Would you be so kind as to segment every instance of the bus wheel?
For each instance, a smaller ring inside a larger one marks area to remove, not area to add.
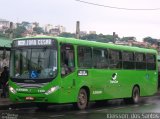
[[[132,101],[133,104],[135,104],[139,103],[140,97],[140,92],[138,87],[137,86],[133,88],[131,101]]]
[[[136,86],[135,86],[132,91],[132,97],[130,98],[124,98],[124,102],[127,104],[137,104],[139,102],[140,98],[140,92],[138,87]]]
[[[83,89],[80,89],[77,99],[77,101],[74,105],[74,107],[75,107],[80,110],[86,109],[86,108],[88,104],[88,98],[86,90],[82,88]]]

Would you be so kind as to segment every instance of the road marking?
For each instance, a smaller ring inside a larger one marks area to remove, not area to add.
[[[141,105],[132,105],[134,106],[130,106],[133,107],[139,107]]]
[[[78,114],[83,114],[90,113],[86,111],[82,111],[77,113]]]
[[[144,104],[146,106],[151,105],[153,104]]]
[[[108,109],[100,109],[98,110],[94,110],[97,111],[108,111]]]
[[[25,107],[27,108],[9,108],[5,110],[26,110],[30,109],[34,110],[38,108],[34,107],[27,107],[29,108]]]
[[[111,108],[114,109],[121,109],[126,107],[117,107],[115,108]]]
[[[57,117],[61,117],[66,115],[52,115],[48,117],[54,117],[52,118]]]
[[[34,107],[31,108],[31,107],[26,108],[28,107],[24,108],[12,108],[10,107],[7,109],[0,110],[1,111],[7,111],[20,110],[27,110],[31,109],[34,110],[38,108]]]

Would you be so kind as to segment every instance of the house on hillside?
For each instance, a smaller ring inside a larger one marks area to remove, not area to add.
[[[9,67],[9,63],[10,53],[12,40],[5,38],[0,38],[0,73],[2,71],[4,66],[5,66]]]

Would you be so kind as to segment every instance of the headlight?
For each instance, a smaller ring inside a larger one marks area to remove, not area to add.
[[[12,87],[9,87],[9,91],[15,94],[16,93],[18,92]]]
[[[48,95],[54,92],[60,88],[59,86],[56,86],[51,88],[44,94]]]

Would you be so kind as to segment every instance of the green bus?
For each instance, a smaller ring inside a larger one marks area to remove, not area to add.
[[[58,104],[73,103],[73,105],[79,109],[85,109],[90,101],[99,102],[103,100],[123,98],[127,102],[134,103],[138,103],[141,96],[149,96],[153,95],[157,92],[158,78],[157,51],[150,49],[146,49],[142,48],[118,45],[113,44],[109,43],[103,43],[83,40],[71,38],[55,37],[47,36],[36,36],[34,37],[14,39],[11,47],[10,68],[9,95],[11,100],[15,102],[31,102],[36,103],[38,107],[43,107],[48,104]]]

